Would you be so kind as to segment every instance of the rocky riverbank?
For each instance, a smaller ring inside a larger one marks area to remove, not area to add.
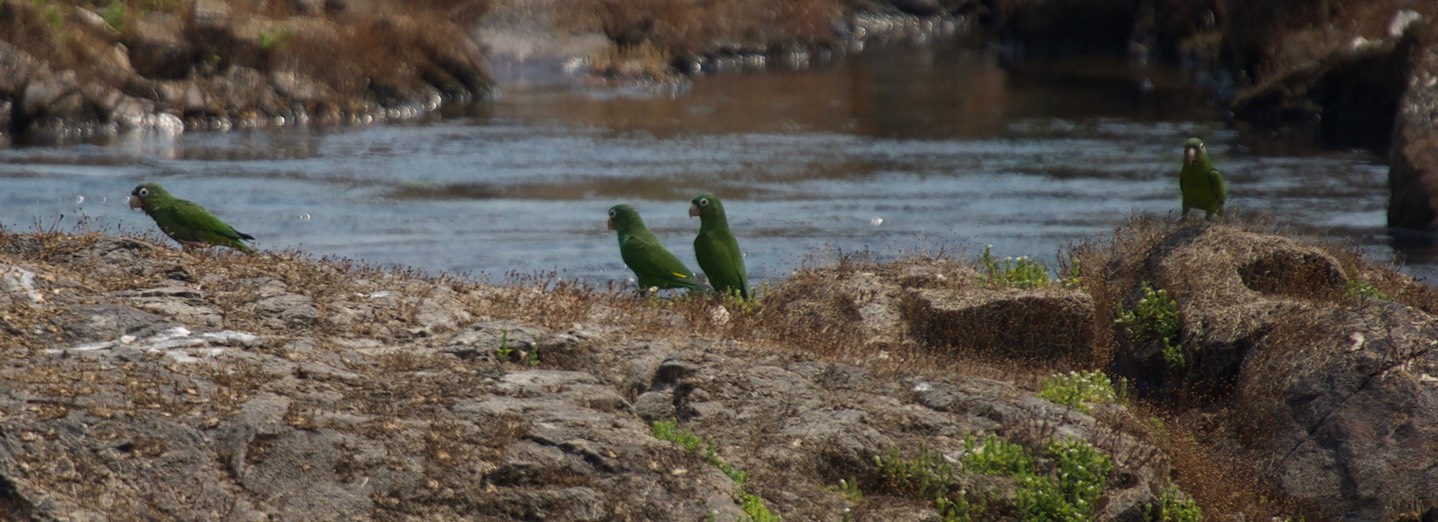
[[[8,519],[94,519],[117,516],[162,519],[358,518],[616,520],[718,519],[863,520],[1093,516],[1101,520],[1142,520],[1163,510],[1174,521],[1200,507],[1209,519],[1252,519],[1286,515],[1395,520],[1438,516],[1438,450],[1438,354],[1434,291],[1344,248],[1284,238],[1261,224],[1178,225],[1140,218],[1120,228],[1114,238],[1078,248],[1061,280],[1038,275],[1015,262],[918,259],[880,264],[846,256],[779,282],[754,303],[658,298],[574,286],[539,275],[497,286],[275,253],[182,252],[141,237],[0,232],[0,380],[0,515]]]

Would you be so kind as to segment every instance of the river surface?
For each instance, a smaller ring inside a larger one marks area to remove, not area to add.
[[[696,270],[691,243],[699,223],[686,216],[690,198],[699,191],[715,191],[723,201],[754,281],[776,281],[813,259],[866,250],[881,259],[922,251],[974,256],[990,243],[996,255],[1052,259],[1074,241],[1104,237],[1133,213],[1177,214],[1177,177],[1184,138],[1200,135],[1230,184],[1230,207],[1261,211],[1317,234],[1350,239],[1381,259],[1395,255],[1385,229],[1386,167],[1368,151],[1322,151],[1299,140],[1235,131],[1217,110],[1180,72],[1093,61],[1008,69],[983,50],[940,44],[927,47],[871,50],[808,70],[723,73],[699,78],[684,92],[646,95],[635,91],[575,88],[548,64],[497,65],[504,91],[498,98],[431,121],[369,127],[187,133],[181,136],[124,136],[89,145],[0,149],[0,224],[12,231],[85,226],[111,232],[157,233],[153,221],[124,205],[129,190],[142,181],[159,181],[175,195],[198,201],[270,250],[290,249],[502,281],[511,274],[549,273],[602,285],[632,278],[620,260],[614,234],[604,228],[609,205],[631,202],[669,248]],[[1407,270],[1424,275],[1433,271],[1432,260],[1412,262]]]

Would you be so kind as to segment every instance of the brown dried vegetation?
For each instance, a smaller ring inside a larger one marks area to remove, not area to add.
[[[242,255],[224,251],[179,251],[144,238],[46,232],[0,235],[0,255],[67,276],[43,281],[44,299],[76,305],[103,303],[113,295],[178,285],[193,289],[195,304],[223,309],[223,329],[270,332],[254,351],[326,363],[321,371],[300,364],[292,375],[274,372],[244,357],[204,364],[198,373],[177,367],[133,366],[123,372],[101,371],[76,360],[34,357],[45,350],[88,340],[65,338],[64,319],[15,302],[0,310],[0,329],[8,333],[3,355],[27,371],[5,373],[16,385],[45,387],[64,401],[28,404],[36,419],[57,419],[80,412],[101,419],[142,412],[219,424],[282,380],[302,378],[316,398],[341,387],[359,389],[345,409],[319,408],[303,396],[291,397],[281,421],[301,430],[352,430],[387,434],[390,455],[420,455],[431,484],[399,484],[374,499],[376,506],[396,516],[430,513],[417,505],[479,510],[455,499],[484,497],[479,471],[530,430],[527,419],[502,415],[476,423],[435,422],[435,414],[476,393],[498,393],[494,379],[526,361],[534,349],[539,368],[591,371],[638,352],[626,347],[601,352],[583,347],[578,332],[550,340],[535,339],[521,325],[574,333],[599,325],[621,345],[660,342],[683,346],[698,338],[714,340],[763,360],[840,362],[901,382],[925,376],[968,375],[1007,381],[1034,391],[1051,371],[1109,367],[1119,346],[1112,313],[1121,302],[1129,307],[1156,254],[1198,231],[1192,226],[1140,215],[1117,227],[1111,240],[1080,245],[1072,250],[1078,289],[1093,301],[1090,351],[1079,358],[1062,358],[1027,345],[950,346],[914,331],[913,305],[906,296],[927,289],[994,292],[972,264],[941,257],[881,263],[850,254],[803,270],[761,293],[761,301],[746,308],[704,296],[657,298],[615,288],[599,289],[559,280],[551,274],[511,274],[503,286],[332,259],[311,260],[296,251]],[[1144,466],[1166,458],[1179,485],[1211,513],[1243,513],[1249,517],[1301,514],[1322,517],[1261,484],[1252,462],[1225,442],[1261,429],[1262,404],[1235,409],[1224,406],[1221,387],[1210,395],[1182,396],[1179,401],[1130,402],[1127,412],[1102,410],[1095,415],[1114,431],[1107,449],[1121,465]],[[1364,299],[1343,296],[1344,282],[1363,281],[1393,300],[1431,313],[1438,304],[1438,294],[1385,266],[1366,260],[1353,247],[1300,239],[1338,262],[1346,272],[1284,269],[1314,265],[1299,259],[1241,267],[1243,285],[1296,300],[1361,307]],[[509,362],[498,361],[487,344],[457,358],[389,346],[427,346],[476,321],[514,323],[504,334],[516,351]],[[750,472],[754,491],[771,498],[783,491],[792,471],[765,461],[761,438],[727,438],[719,451]],[[867,486],[883,482],[861,457],[834,454],[829,461],[803,463],[826,483],[854,477]],[[1274,332],[1272,357],[1304,357],[1302,334],[1320,328],[1294,323],[1292,333]],[[1007,438],[1040,447],[1054,425],[1006,426]],[[1237,218],[1215,225],[1256,233],[1286,232],[1260,218]],[[754,433],[766,433],[764,423],[803,413],[798,404],[747,420]],[[397,461],[334,462],[335,470],[360,476],[367,467],[407,465]],[[640,391],[627,377],[600,375],[632,402]],[[893,513],[883,496],[864,504],[861,513]],[[974,317],[967,323],[1014,329],[1003,317]],[[1124,441],[1144,440],[1162,449],[1159,456]],[[260,466],[266,458],[261,443],[247,457]],[[563,473],[525,478],[563,484]],[[1040,325],[1059,322],[1041,314],[1024,320]],[[658,461],[691,458],[678,453],[653,456]],[[831,385],[842,388],[845,376],[833,374]],[[100,494],[106,484],[79,485]],[[137,440],[130,452],[154,446]],[[502,392],[529,395],[526,387]],[[1180,301],[1200,297],[1179,292]],[[136,336],[152,332],[136,325]]]

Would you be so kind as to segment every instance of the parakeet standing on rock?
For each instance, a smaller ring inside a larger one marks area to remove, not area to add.
[[[627,204],[618,204],[609,209],[608,229],[616,231],[623,261],[636,275],[638,285],[641,289],[656,288],[664,289],[681,288],[693,290],[702,290],[697,278],[678,258],[664,247],[657,238],[646,226],[635,208]]]
[[[1182,197],[1182,218],[1186,218],[1190,209],[1196,208],[1206,211],[1206,220],[1216,214],[1223,216],[1223,208],[1226,198],[1226,186],[1220,172],[1212,166],[1203,141],[1195,137],[1187,140],[1184,146],[1184,161],[1180,174],[1180,186]]]
[[[742,254],[728,224],[724,209],[719,199],[710,193],[701,193],[692,199],[689,215],[699,217],[701,221],[701,228],[694,242],[696,259],[715,291],[725,295],[737,294],[744,299],[749,299],[751,295]]]
[[[243,240],[254,240],[253,236],[238,231],[213,215],[201,206],[188,200],[175,198],[156,183],[144,183],[134,188],[129,199],[129,205],[132,209],[139,208],[152,218],[166,235],[181,243],[182,247],[215,245],[224,246],[245,252],[254,252]]]

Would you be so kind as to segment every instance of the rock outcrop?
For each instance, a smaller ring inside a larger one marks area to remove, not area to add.
[[[441,103],[482,98],[492,89],[479,44],[469,34],[481,12],[464,3],[333,2],[337,9],[293,9],[289,6],[194,0],[143,8],[119,2],[99,10],[57,2],[14,2],[0,7],[0,69],[6,73],[0,88],[0,111],[5,138],[25,137],[42,140],[139,129],[173,133],[189,128],[223,128],[309,121],[337,123],[410,117],[436,109]]]
[[[870,368],[804,356],[780,340],[728,336],[724,329],[754,318],[715,322],[702,299],[657,306],[646,298],[561,287],[487,287],[268,254],[184,253],[130,237],[0,235],[0,348],[7,363],[0,371],[0,512],[15,518],[64,519],[128,516],[165,519],[379,518],[620,520],[743,519],[755,497],[790,520],[933,517],[932,499],[892,492],[875,459],[926,448],[960,462],[970,438],[992,433],[1039,451],[1052,439],[1088,441],[1111,458],[1114,466],[1098,519],[1135,520],[1156,501],[1170,471],[1122,405],[1099,405],[1092,415],[1047,401],[1009,382],[928,371],[877,373]],[[973,276],[958,264],[919,264],[883,272],[899,281],[939,288]],[[991,514],[1013,509],[1014,478],[992,477],[968,483],[975,493],[988,492]],[[702,437],[709,450],[693,452],[651,434],[655,422],[671,422]],[[876,501],[862,502],[839,493],[840,479],[865,488]],[[899,299],[889,299],[881,316],[898,320]]]
[[[1165,359],[1153,342],[1133,342],[1123,326],[1115,326],[1114,372],[1140,383],[1139,390],[1165,398],[1186,414],[1211,418],[1205,433],[1219,444],[1238,447],[1243,459],[1257,463],[1266,482],[1326,515],[1358,520],[1390,520],[1408,516],[1438,516],[1438,490],[1431,488],[1438,465],[1438,434],[1429,428],[1438,418],[1438,321],[1422,309],[1395,302],[1366,279],[1359,281],[1357,260],[1338,258],[1330,251],[1276,236],[1252,233],[1220,225],[1176,227],[1110,261],[1106,269],[1117,276],[1121,306],[1135,308],[1141,281],[1168,292],[1177,304],[1183,362],[1176,365]],[[1415,304],[1431,306],[1431,288],[1428,295]]]

